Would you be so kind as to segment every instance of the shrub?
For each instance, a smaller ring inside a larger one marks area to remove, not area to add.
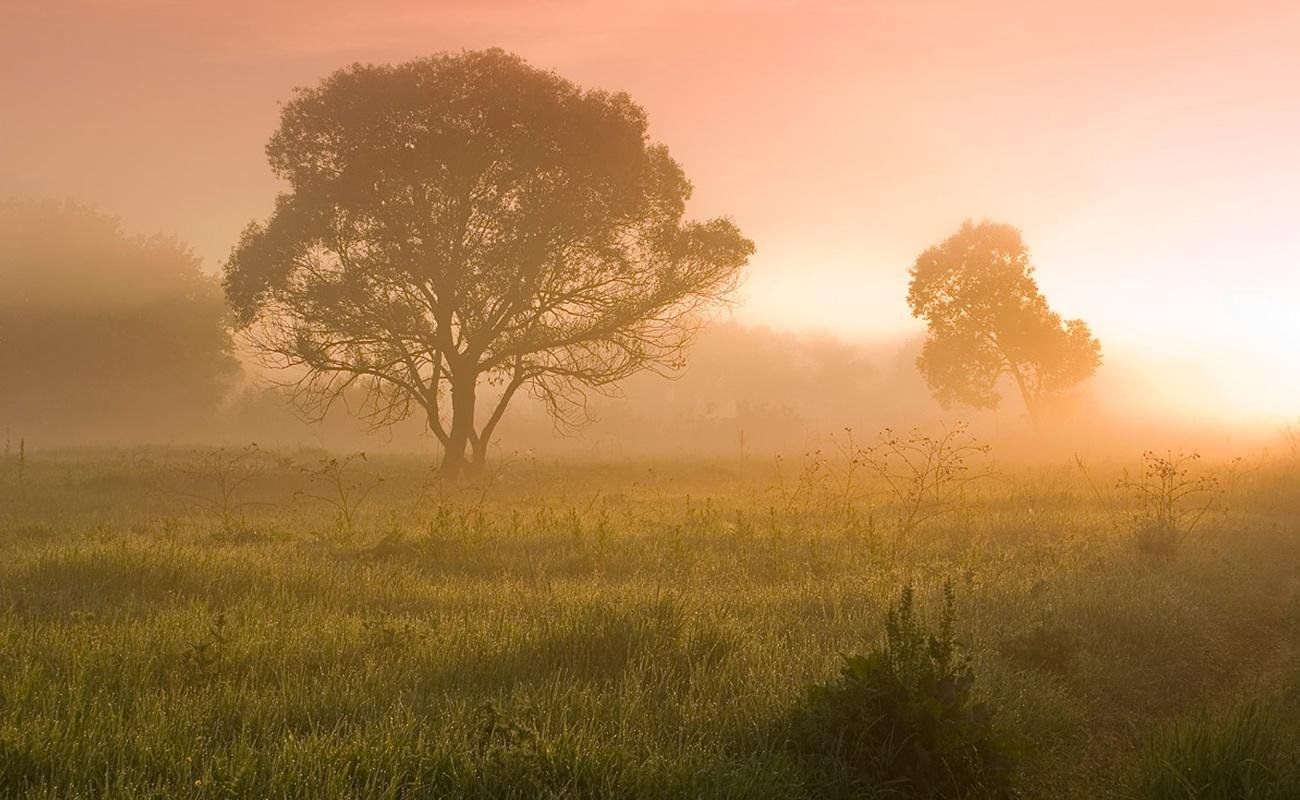
[[[961,652],[954,637],[955,603],[951,584],[945,588],[945,604],[936,625],[931,626],[917,616],[913,589],[906,587],[888,613],[883,644],[867,654],[847,657],[837,680],[811,687],[795,716],[794,740],[797,758],[807,771],[812,795],[821,798],[856,798],[886,795],[926,798],[1012,797],[1013,763],[1009,741],[995,726],[990,708],[973,697],[974,675],[968,656]]]
[[[880,433],[874,445],[860,450],[856,457],[865,468],[881,480],[900,511],[898,534],[903,538],[925,523],[961,509],[966,500],[965,491],[968,486],[992,476],[994,470],[982,461],[991,452],[991,446],[980,441],[968,432],[968,423],[959,422],[932,435],[915,428],[905,435],[887,428]]]
[[[1130,515],[1137,549],[1147,556],[1170,557],[1175,553],[1181,541],[1194,531],[1208,512],[1213,510],[1222,493],[1217,478],[1207,475],[1191,475],[1192,466],[1200,459],[1199,453],[1170,452],[1163,455],[1147,450],[1143,455],[1143,468],[1140,475],[1134,477],[1126,471],[1116,488],[1130,496],[1134,509]]]
[[[1140,764],[1134,795],[1145,800],[1190,800],[1280,800],[1300,797],[1300,758],[1297,754],[1296,743],[1287,736],[1276,713],[1253,704],[1242,707],[1224,720],[1203,719],[1176,727],[1157,738],[1149,748]]]

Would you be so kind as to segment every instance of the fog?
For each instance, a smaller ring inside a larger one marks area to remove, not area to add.
[[[628,90],[692,182],[689,217],[728,219],[755,245],[734,292],[676,366],[585,391],[587,425],[561,431],[524,389],[492,438],[495,450],[585,456],[662,455],[741,456],[815,448],[846,426],[862,432],[963,419],[1017,452],[1057,453],[1112,446],[1128,451],[1166,441],[1224,449],[1261,446],[1300,411],[1300,340],[1293,320],[1296,273],[1294,7],[1182,5],[1176,15],[1160,2],[1066,8],[1013,3],[992,11],[949,4],[802,4],[741,1],[698,7],[688,4],[514,6],[382,4],[362,13],[345,4],[165,8],[157,3],[16,3],[0,36],[0,85],[8,117],[0,132],[0,192],[23,204],[72,202],[98,221],[79,231],[11,208],[0,269],[1,426],[44,444],[252,440],[438,452],[418,412],[388,430],[367,431],[339,402],[319,425],[304,423],[274,385],[294,375],[264,368],[247,339],[205,326],[221,312],[218,281],[246,223],[263,219],[287,184],[268,167],[263,149],[296,86],[310,86],[351,61],[391,65],[443,50],[501,45],[588,88]],[[1062,400],[1051,424],[1034,428],[1009,386],[997,411],[938,405],[916,367],[926,329],[904,302],[912,260],[966,219],[987,215],[1022,227],[1046,300],[1067,319],[1081,318],[1101,342],[1102,366]],[[151,339],[179,296],[201,301],[191,330]],[[977,25],[994,25],[997,37],[969,37]]]
[[[533,455],[564,460],[679,457],[770,460],[776,456],[797,457],[820,448],[831,449],[847,427],[862,441],[886,428],[931,430],[961,421],[1010,460],[1063,461],[1077,454],[1116,460],[1133,459],[1146,448],[1196,449],[1216,458],[1256,454],[1281,447],[1286,422],[1226,420],[1198,397],[1209,390],[1210,378],[1189,365],[1143,362],[1139,355],[1121,353],[1109,359],[1092,384],[1072,398],[1071,409],[1046,430],[1035,430],[1012,395],[994,412],[942,407],[933,399],[914,365],[921,338],[848,341],[825,334],[797,334],[722,320],[703,330],[684,369],[668,377],[644,373],[610,394],[591,393],[587,424],[575,430],[557,428],[537,401],[522,398],[501,428],[496,453],[510,460]],[[301,444],[346,450],[438,452],[438,444],[417,417],[386,430],[371,431],[356,422],[341,405],[322,423],[303,422],[284,390],[258,375],[252,364],[247,383],[231,397],[216,426],[225,442],[253,441],[291,447]]]
[[[733,313],[738,322],[792,333],[820,331],[888,352],[881,341],[922,335],[902,301],[911,260],[967,217],[991,216],[1023,227],[1053,307],[1088,322],[1106,347],[1106,382],[1156,368],[1180,387],[1143,379],[1126,395],[1146,412],[1153,383],[1175,414],[1215,425],[1283,424],[1300,405],[1293,298],[1297,292],[1295,107],[1297,9],[1287,3],[1007,3],[993,9],[941,2],[908,4],[740,2],[718,4],[652,3],[580,4],[383,3],[362,10],[343,3],[300,4],[13,3],[0,30],[0,91],[7,121],[0,128],[0,196],[75,198],[122,217],[132,233],[176,235],[192,246],[209,274],[217,274],[247,221],[267,214],[282,187],[266,166],[263,148],[294,86],[309,86],[349,62],[396,63],[443,50],[503,46],[587,86],[629,91],[648,113],[653,137],[669,145],[695,185],[692,214],[730,216],[757,245]],[[998,33],[971,37],[983,25]]]
[[[825,333],[796,332],[737,321],[734,307],[716,312],[692,342],[683,367],[645,371],[610,387],[586,390],[578,425],[559,425],[536,398],[522,395],[511,407],[493,442],[494,455],[507,460],[527,456],[575,459],[666,458],[671,457],[765,459],[829,448],[849,428],[859,440],[883,430],[967,423],[1005,457],[1056,460],[1079,454],[1126,458],[1149,447],[1186,447],[1223,455],[1260,451],[1276,443],[1286,419],[1234,416],[1216,390],[1212,367],[1190,353],[1180,360],[1163,360],[1106,341],[1104,363],[1093,379],[1067,394],[1049,425],[1034,428],[1009,383],[1001,385],[1002,402],[993,410],[941,406],[916,367],[924,336],[852,338]],[[344,396],[318,421],[300,413],[290,387],[294,373],[267,368],[241,338],[220,332],[225,317],[218,286],[184,244],[173,236],[133,234],[109,214],[75,202],[10,201],[1,216],[4,259],[0,260],[0,361],[7,379],[0,400],[0,423],[11,440],[24,439],[35,449],[93,445],[249,443],[286,448],[309,446],[351,451],[399,451],[438,456],[441,447],[418,412],[387,427],[366,425],[351,413],[364,401],[359,390]]]
[[[1008,460],[1059,461],[1076,456],[1127,459],[1148,448],[1185,448],[1222,456],[1264,452],[1280,443],[1286,417],[1239,413],[1243,401],[1222,395],[1212,362],[1194,351],[1164,360],[1123,340],[1103,342],[1103,364],[1092,378],[1058,398],[1050,420],[1035,426],[1009,379],[999,382],[1000,401],[994,410],[939,404],[917,366],[925,335],[859,337],[781,329],[740,320],[735,302],[716,309],[685,350],[684,364],[647,369],[611,385],[581,391],[581,411],[567,425],[556,421],[537,397],[524,392],[512,403],[490,446],[494,459],[505,462],[530,457],[597,460],[687,458],[762,460],[835,448],[849,433],[862,442],[886,428],[931,430],[963,422]],[[36,449],[99,445],[259,444],[278,448],[321,447],[342,451],[408,452],[435,459],[444,451],[418,408],[388,425],[371,425],[357,418],[366,400],[359,386],[341,394],[323,416],[304,413],[292,389],[302,371],[271,369],[243,335],[231,334],[218,280],[176,236],[132,233],[112,215],[76,201],[11,200],[0,207],[0,365],[6,378],[0,398],[0,426],[8,440]],[[488,384],[479,400],[481,414],[500,394]]]
[[[1090,384],[1070,398],[1069,408],[1046,429],[1036,430],[1011,395],[994,412],[942,407],[931,395],[915,366],[921,337],[854,341],[823,334],[797,334],[720,319],[701,330],[684,368],[666,375],[642,373],[608,393],[589,392],[585,424],[575,428],[557,426],[540,402],[524,396],[511,407],[493,449],[496,460],[508,462],[535,457],[565,461],[692,458],[770,461],[778,456],[797,458],[819,449],[832,450],[848,429],[862,442],[886,428],[931,430],[964,421],[1006,461],[1061,462],[1076,455],[1128,461],[1147,448],[1195,449],[1216,458],[1259,454],[1281,447],[1286,423],[1226,421],[1202,400],[1209,379],[1186,365],[1144,362],[1134,354],[1114,354]],[[237,371],[220,387],[219,402],[205,406],[167,391],[167,376],[132,376],[129,389],[109,393],[100,387],[93,408],[57,406],[23,421],[10,387],[3,426],[12,440],[23,437],[34,450],[80,446],[195,445],[260,445],[277,449],[322,448],[346,452],[409,453],[436,460],[441,448],[418,414],[391,426],[372,428],[352,415],[345,397],[321,420],[305,417],[296,407],[284,378],[245,353]]]
[[[0,798],[513,799],[939,800],[1300,798],[1300,3],[1203,0],[378,0],[0,0]]]

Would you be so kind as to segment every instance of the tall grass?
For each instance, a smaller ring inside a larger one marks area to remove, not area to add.
[[[1203,718],[1180,724],[1160,735],[1145,754],[1139,768],[1136,796],[1150,800],[1289,800],[1300,796],[1300,741],[1284,727],[1278,712],[1255,704],[1247,704],[1223,719]]]
[[[816,797],[816,787],[791,749],[788,721],[810,686],[835,680],[846,655],[876,644],[891,601],[911,582],[924,608],[941,602],[944,582],[954,581],[959,607],[954,637],[985,645],[970,652],[980,702],[1032,744],[1022,763],[1026,797],[1107,797],[1139,763],[1152,730],[1217,706],[1255,684],[1265,698],[1293,660],[1290,629],[1300,556],[1296,483],[1282,473],[1260,471],[1235,490],[1233,515],[1186,542],[1175,561],[1145,559],[1115,531],[1087,490],[1044,471],[1005,475],[901,540],[895,534],[899,506],[867,484],[847,526],[842,492],[785,505],[769,464],[705,462],[546,465],[524,461],[486,485],[441,485],[426,463],[373,456],[342,488],[365,484],[364,502],[322,490],[321,453],[261,453],[253,477],[229,470],[224,483],[200,467],[212,454],[145,449],[29,454],[25,490],[0,484],[0,798]],[[1040,631],[1068,630],[1068,659],[1053,661],[1058,639]]]

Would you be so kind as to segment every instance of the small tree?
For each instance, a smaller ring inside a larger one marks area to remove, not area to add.
[[[352,66],[299,93],[283,109],[281,124],[267,148],[273,171],[290,185],[267,223],[249,225],[226,266],[226,293],[250,339],[274,366],[297,369],[296,397],[302,410],[321,415],[352,386],[364,387],[364,415],[375,425],[389,424],[420,410],[445,451],[443,471],[453,475],[482,466],[494,431],[515,393],[527,386],[561,424],[580,424],[587,389],[608,386],[642,369],[676,367],[705,307],[728,294],[754,247],[729,221],[683,222],[690,185],[665,148],[647,141],[645,113],[627,95],[586,90],[499,50],[432,57],[395,66]],[[494,403],[477,417],[482,385],[494,386]]]
[[[908,300],[913,315],[928,322],[928,338],[916,363],[937,399],[946,407],[954,403],[994,409],[1002,399],[997,385],[1004,376],[1012,378],[1031,419],[1037,425],[1047,399],[1074,387],[1092,375],[1101,362],[1100,346],[1082,319],[1065,321],[1049,308],[1034,278],[1029,253],[1017,229],[1009,225],[985,221],[975,225],[968,220],[954,236],[920,254],[911,270]]]

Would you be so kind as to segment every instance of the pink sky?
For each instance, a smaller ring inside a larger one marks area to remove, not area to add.
[[[1211,400],[1280,419],[1300,415],[1300,321],[1300,4],[1291,2],[804,2],[728,0],[721,2],[263,2],[184,3],[155,0],[5,0],[0,7],[0,194],[71,196],[95,202],[139,231],[172,231],[192,243],[214,270],[247,220],[268,212],[276,187],[261,151],[291,90],[352,61],[396,61],[447,49],[503,46],[586,85],[627,90],[648,109],[654,137],[668,144],[697,186],[693,214],[732,216],[759,245],[735,316],[787,328],[821,328],[856,337],[919,331],[904,305],[906,270],[917,253],[970,216],[998,218],[1021,226],[1036,254],[1041,285],[1057,309],[1090,321],[1109,352],[1192,361],[1214,376]]]

